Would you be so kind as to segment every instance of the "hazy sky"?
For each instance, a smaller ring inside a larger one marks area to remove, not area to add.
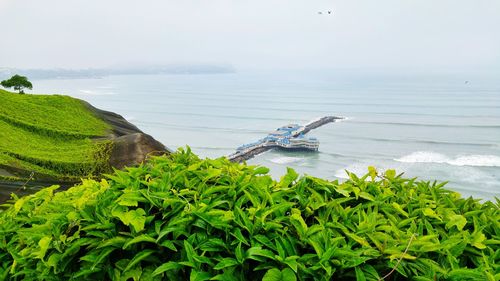
[[[303,0],[102,0],[0,0],[0,25],[2,29],[0,49],[0,67],[37,68],[63,67],[67,68],[102,67],[111,65],[189,63],[228,63],[240,69],[251,68],[420,68],[500,68],[500,0],[369,0],[365,1]],[[332,10],[334,15],[328,15],[327,10]]]

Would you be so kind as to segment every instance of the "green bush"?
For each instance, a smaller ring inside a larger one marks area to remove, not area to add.
[[[378,280],[388,274],[385,280],[499,280],[500,234],[499,202],[495,203],[461,198],[457,193],[443,189],[443,185],[403,178],[391,170],[381,174],[371,168],[368,174],[360,178],[350,173],[350,180],[342,183],[307,176],[299,177],[291,168],[278,182],[269,177],[267,168],[232,163],[225,159],[201,160],[187,149],[165,157],[158,157],[138,167],[116,172],[100,182],[87,180],[67,191],[55,192],[58,187],[50,187],[30,196],[15,199],[0,215],[0,280],[288,280]]]

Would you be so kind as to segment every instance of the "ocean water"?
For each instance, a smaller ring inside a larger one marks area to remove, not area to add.
[[[346,179],[345,169],[360,174],[367,173],[367,166],[373,165],[380,170],[394,169],[408,176],[428,180],[449,181],[447,188],[455,190],[466,196],[472,195],[485,200],[500,196],[500,80],[493,77],[470,77],[462,75],[372,75],[355,73],[315,72],[271,72],[249,73],[244,72],[232,74],[193,75],[144,75],[111,76],[100,79],[46,80],[34,81],[34,92],[66,94],[86,100],[100,108],[116,112],[172,149],[188,145],[201,157],[217,157],[231,154],[239,145],[259,139],[277,127],[291,123],[303,124],[318,117],[329,115],[344,116],[345,120],[323,126],[308,134],[320,139],[320,149],[318,153],[271,150],[247,162],[270,167],[272,175],[279,178],[289,166],[301,173],[332,179]]]

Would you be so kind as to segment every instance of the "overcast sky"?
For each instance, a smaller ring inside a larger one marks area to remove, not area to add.
[[[113,65],[191,63],[224,63],[234,65],[237,69],[254,68],[417,68],[487,68],[499,70],[500,66],[500,0],[369,0],[365,1],[305,0],[68,0],[0,0],[0,25],[2,29],[0,49],[0,67],[35,68],[63,67],[68,68],[101,67]]]

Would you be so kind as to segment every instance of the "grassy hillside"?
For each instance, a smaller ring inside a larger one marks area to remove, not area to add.
[[[110,142],[106,140],[97,141],[92,139],[106,136],[110,128],[107,124],[92,114],[81,101],[67,96],[53,95],[21,95],[0,90],[0,166],[9,171],[18,171],[17,176],[22,178],[34,172],[39,176],[47,176],[70,179],[93,174],[106,169],[107,161],[106,157]]]

